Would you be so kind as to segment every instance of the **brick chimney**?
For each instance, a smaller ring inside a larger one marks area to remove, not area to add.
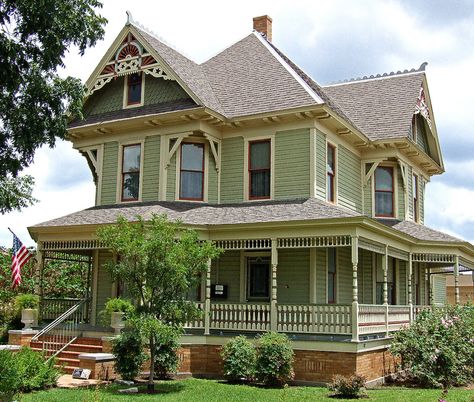
[[[253,29],[263,34],[270,43],[272,40],[272,19],[267,15],[262,15],[264,16],[254,17],[253,20]]]

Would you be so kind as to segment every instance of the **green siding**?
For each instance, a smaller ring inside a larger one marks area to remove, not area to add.
[[[433,300],[435,304],[442,304],[442,305],[446,304],[446,277],[443,275],[433,275],[432,279],[433,281],[432,287],[433,295]]]
[[[403,184],[403,180],[401,171],[399,167],[396,168],[397,180],[398,204],[398,219],[403,220],[405,219],[405,192]]]
[[[397,300],[397,304],[404,305],[408,304],[407,297],[407,265],[405,261],[402,261],[398,260],[398,278],[399,282],[398,285],[398,289],[399,299]]]
[[[211,268],[211,284],[219,284],[228,286],[228,298],[224,301],[229,302],[240,302],[240,251],[227,251],[222,254],[218,260],[213,262],[213,266]]]
[[[101,205],[113,204],[116,202],[117,180],[118,156],[118,142],[110,142],[104,144],[104,149],[102,173]]]
[[[166,200],[169,201],[174,201],[175,199],[176,187],[176,152],[171,159],[170,164],[167,169],[167,179],[166,196]]]
[[[337,304],[350,304],[352,301],[352,274],[351,251],[349,247],[345,247],[343,248],[338,248],[337,251],[338,264],[337,267]]]
[[[371,217],[372,215],[372,176],[368,181],[363,190],[364,196],[364,215]]]
[[[208,184],[208,203],[218,203],[218,177],[216,169],[216,165],[214,157],[211,151],[209,153],[209,161]]]
[[[318,131],[316,134],[316,190],[316,196],[321,199],[326,200],[326,139],[324,134]]]
[[[424,209],[425,189],[425,182],[423,178],[419,176],[419,222],[420,224],[424,224]]]
[[[362,195],[360,190],[361,176],[361,170],[360,159],[346,148],[341,145],[338,148],[337,158],[338,164],[337,178],[338,184],[338,201],[340,206],[343,206],[356,212],[361,212],[362,209],[361,202]]]
[[[121,110],[123,108],[124,90],[124,77],[120,77],[107,84],[101,89],[95,92],[86,102],[84,109],[84,116],[95,115]],[[144,106],[149,105],[165,103],[183,99],[189,99],[189,97],[177,82],[153,77],[145,75]]]
[[[277,132],[275,139],[275,190],[274,199],[290,199],[301,198],[310,196],[310,134],[309,129],[296,130]]]
[[[419,147],[428,155],[430,155],[428,141],[426,131],[425,133],[426,127],[425,121],[426,120],[422,119],[424,128],[422,132],[418,132],[416,136],[416,142]],[[421,118],[421,116],[418,117]]]
[[[363,279],[362,284],[362,297],[360,297],[361,302],[367,304],[373,304],[373,278],[372,257],[372,253],[366,250],[362,250],[361,257],[359,260],[359,265],[358,270],[361,274]]]
[[[242,137],[225,138],[222,142],[222,156],[221,179],[221,202],[224,203],[243,202],[243,179],[244,157],[244,141]]]
[[[326,253],[327,255],[326,249],[322,248],[317,248],[316,251],[316,304],[326,304],[327,300],[326,288],[327,278],[327,261],[326,263],[327,258]]]
[[[309,282],[310,254],[309,249],[283,249],[279,251],[278,259],[277,280],[278,285],[277,290],[278,303],[294,303],[305,304],[309,303]]]
[[[413,171],[411,166],[408,166],[407,174],[408,176],[409,181],[410,181],[408,185],[408,194],[407,199],[408,197],[408,217],[409,219],[413,219],[414,215],[413,214]]]
[[[159,194],[160,152],[160,136],[146,137],[144,148],[143,177],[142,201],[158,201]]]
[[[97,278],[97,302],[96,307],[97,317],[97,321],[99,325],[103,325],[99,319],[99,315],[102,310],[104,310],[106,301],[112,297],[112,280],[111,276],[106,267],[106,264],[111,261],[113,257],[111,253],[107,251],[99,251],[98,277]]]

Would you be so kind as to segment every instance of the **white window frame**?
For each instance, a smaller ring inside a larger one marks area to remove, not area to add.
[[[139,103],[128,105],[128,80],[130,76],[131,75],[126,75],[124,78],[123,102],[123,109],[127,109],[144,106],[145,81],[145,76],[146,76],[145,72],[141,71],[137,72],[137,73],[141,73],[142,77],[141,86],[141,99],[140,103]]]

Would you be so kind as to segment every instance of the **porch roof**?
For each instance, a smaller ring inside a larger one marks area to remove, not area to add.
[[[249,224],[323,220],[330,219],[338,219],[359,218],[372,219],[344,208],[313,198],[279,201],[265,201],[231,204],[213,205],[209,204],[175,201],[147,202],[101,206],[96,206],[61,217],[31,226],[30,230],[45,228],[109,224],[115,223],[118,217],[122,216],[131,221],[135,221],[138,214],[146,220],[151,218],[153,214],[166,214],[170,220],[180,219],[184,224],[210,226],[240,224]],[[413,222],[390,219],[380,219],[376,221],[395,230],[418,240],[425,241],[457,243],[464,241],[450,235]]]

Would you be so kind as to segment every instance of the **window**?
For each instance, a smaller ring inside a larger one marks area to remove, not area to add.
[[[331,202],[335,202],[335,177],[336,173],[335,158],[335,147],[327,143],[327,201]]]
[[[336,248],[328,248],[327,267],[327,284],[328,282],[327,290],[328,294],[327,298],[330,305],[336,303],[336,269],[337,271],[336,264]]]
[[[270,258],[255,257],[257,258],[252,257],[247,259],[247,296],[249,300],[261,300],[268,301],[270,294]]]
[[[142,103],[142,73],[135,73],[127,76],[127,106],[134,105],[138,105]]]
[[[203,201],[204,185],[204,144],[196,143],[181,143],[181,156],[180,179],[180,199]]]
[[[122,163],[122,192],[121,201],[134,201],[138,200],[139,196],[140,168],[141,148],[141,144],[123,146]]]
[[[413,175],[413,213],[414,221],[417,222],[419,221],[419,209],[418,202],[419,192],[418,177],[417,175]]]
[[[375,215],[381,217],[394,217],[394,179],[393,175],[394,171],[393,167],[377,167],[375,174]]]
[[[271,172],[270,165],[271,161],[270,150],[271,145],[270,140],[264,140],[262,141],[254,141],[249,143],[249,199],[266,199],[270,198],[270,184]]]

